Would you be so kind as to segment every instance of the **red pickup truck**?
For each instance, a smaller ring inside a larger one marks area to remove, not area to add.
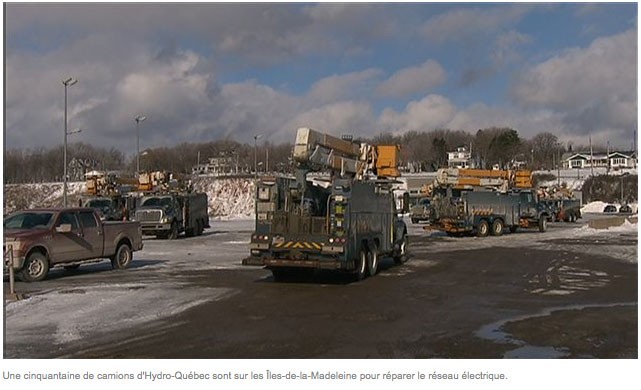
[[[63,266],[68,269],[78,268],[82,263],[104,258],[110,258],[113,269],[122,269],[127,267],[133,259],[133,252],[143,248],[141,228],[139,222],[103,222],[92,208],[49,208],[47,209],[31,209],[16,212],[4,219],[4,251],[6,260],[10,245],[13,252],[13,266],[18,272],[21,279],[28,282],[43,280],[47,275],[50,268],[56,266]]]

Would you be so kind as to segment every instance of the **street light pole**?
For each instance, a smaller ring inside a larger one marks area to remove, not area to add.
[[[71,77],[70,77],[62,81],[64,88],[64,134],[63,163],[64,163],[63,170],[63,207],[67,207],[67,138],[68,134],[67,111],[67,88],[77,83],[77,80]]]
[[[620,181],[621,181],[620,185],[621,195],[621,204],[623,207],[624,203],[624,188],[623,186],[624,178],[630,174],[626,172],[620,176]]]
[[[254,165],[255,179],[257,179],[257,140],[263,135],[254,135],[254,139],[255,143],[254,148]]]
[[[139,138],[139,123],[144,121],[145,119],[146,121],[146,116],[142,115],[137,115],[134,119],[136,123],[136,145],[137,149],[136,160],[136,173],[140,173],[140,157]]]

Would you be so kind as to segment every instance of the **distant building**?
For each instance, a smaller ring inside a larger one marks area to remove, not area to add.
[[[231,175],[238,172],[238,161],[233,159],[233,157],[229,156],[223,156],[221,157],[217,157],[209,158],[207,164],[201,164],[192,168],[192,173],[197,174],[208,174],[216,176],[222,176]]]
[[[460,168],[458,169],[467,168],[471,168],[471,152],[464,146],[459,146],[456,151],[449,152],[447,153],[448,157],[448,168]]]
[[[564,169],[602,168],[623,169],[636,168],[637,164],[637,157],[636,152],[620,152],[616,151],[608,153],[592,153],[588,152],[567,153],[562,156]]]

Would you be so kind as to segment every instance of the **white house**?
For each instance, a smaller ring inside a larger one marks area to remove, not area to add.
[[[581,152],[576,153],[566,153],[563,158],[563,165],[565,169],[588,168],[610,168],[614,169],[635,168],[637,159],[636,152],[612,152],[608,154],[600,152],[599,153]]]
[[[458,147],[456,151],[449,152],[447,153],[448,157],[448,168],[460,168],[458,169],[467,168],[471,168],[471,152],[464,146],[460,146],[462,147]]]

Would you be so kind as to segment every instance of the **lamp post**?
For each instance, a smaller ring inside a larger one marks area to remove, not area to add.
[[[77,80],[71,77],[70,77],[62,81],[64,88],[64,134],[63,163],[64,163],[63,170],[63,206],[67,208],[67,137],[69,133],[67,126],[68,126],[67,119],[67,88],[77,83]],[[71,133],[80,132],[79,128],[77,131],[75,130]]]
[[[137,149],[136,160],[136,173],[140,173],[140,158],[139,139],[139,123],[144,121],[145,119],[146,121],[146,116],[142,115],[137,115],[134,119],[136,123],[136,145]]]
[[[254,147],[254,165],[255,179],[257,179],[257,167],[258,169],[257,160],[257,140],[263,136],[259,134],[253,137],[255,142]]]
[[[623,182],[625,177],[629,175],[630,174],[626,172],[621,175],[620,178],[621,184],[620,182],[621,198],[621,206],[625,205],[624,204],[624,191]]]

